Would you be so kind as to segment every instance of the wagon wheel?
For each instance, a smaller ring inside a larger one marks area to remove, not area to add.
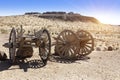
[[[9,40],[10,45],[9,50],[9,56],[11,63],[14,63],[15,61],[16,49],[16,33],[14,28],[13,27],[10,33]]]
[[[46,64],[46,63],[51,52],[51,40],[50,35],[48,31],[49,30],[44,29],[40,37],[41,37],[41,42],[40,40],[41,43],[39,47],[39,54],[44,63]]]
[[[92,36],[89,32],[82,30],[78,31],[76,32],[78,33],[76,33],[79,39],[79,44],[80,48],[79,46],[79,51],[78,56],[84,56],[89,54],[93,51],[94,45],[94,40]]]
[[[75,33],[74,33],[70,30],[65,30],[61,32],[58,36],[56,41],[55,52],[56,50],[55,54],[56,53],[62,58],[66,59],[70,59],[75,58],[76,54],[78,50],[77,46],[78,48],[77,44],[78,45],[77,37]]]

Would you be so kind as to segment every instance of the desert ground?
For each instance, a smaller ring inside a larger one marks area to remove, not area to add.
[[[26,31],[35,29],[48,28],[52,37],[51,38],[55,36],[56,37],[61,31],[65,29],[69,29],[75,31],[76,31],[79,29],[84,29],[89,31],[95,38],[95,49],[91,54],[87,56],[83,59],[74,61],[58,60],[49,60],[46,66],[42,67],[43,66],[35,67],[36,65],[33,65],[29,62],[32,62],[32,60],[36,59],[36,54],[30,59],[26,59],[29,61],[21,62],[20,62],[14,65],[9,64],[9,60],[4,61],[0,61],[0,80],[46,80],[120,80],[120,37],[119,39],[120,32],[120,28],[111,26],[111,25],[98,24],[88,23],[78,22],[74,22],[54,21],[49,20],[40,18],[36,18],[28,16],[16,16],[14,17],[0,17],[0,31],[1,29],[0,38],[0,51],[4,51],[9,57],[8,49],[4,48],[2,45],[7,42],[8,42],[9,34],[10,31],[12,27],[14,27],[18,28],[22,24]],[[115,48],[113,51],[109,51],[104,48],[111,46]],[[52,53],[54,53],[54,49],[52,47]],[[42,63],[38,63],[37,65],[42,65]],[[98,46],[101,49],[97,50]],[[102,32],[103,30],[104,32],[104,33]],[[37,51],[34,52],[37,53]]]

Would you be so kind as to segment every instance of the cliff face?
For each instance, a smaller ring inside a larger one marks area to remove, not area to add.
[[[75,21],[88,22],[99,23],[99,22],[96,18],[87,16],[82,16],[82,15],[71,12],[68,13],[64,12],[47,12],[41,13],[35,12],[31,12],[29,13],[25,13],[25,15],[32,15],[43,18],[50,19],[57,19],[67,21],[73,21],[71,22]]]

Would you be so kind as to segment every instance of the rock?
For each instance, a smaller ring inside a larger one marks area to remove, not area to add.
[[[7,56],[5,52],[1,51],[0,52],[0,61],[5,61],[7,58]]]
[[[96,47],[96,51],[101,51],[101,48],[100,47]]]
[[[112,51],[113,49],[110,45],[108,48],[108,51]]]

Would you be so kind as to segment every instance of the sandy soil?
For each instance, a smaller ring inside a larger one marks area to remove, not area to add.
[[[0,80],[45,80],[120,80],[120,50],[112,51],[100,50],[102,51],[94,51],[84,59],[83,60],[71,61],[58,60],[56,61],[48,61],[48,62],[46,66],[42,67],[42,64],[38,59],[40,60],[39,56],[36,54],[31,58],[24,62],[20,62],[14,65],[9,64],[9,60],[4,61],[0,61]],[[120,28],[118,27],[114,27],[110,25],[96,24],[91,23],[75,22],[68,22],[56,20],[50,20],[39,18],[28,16],[12,16],[10,17],[0,17],[0,33],[9,33],[12,27],[18,28],[22,24],[24,28],[26,31],[31,30],[33,31],[35,29],[47,28],[50,32],[52,37],[54,36],[55,37],[60,32],[65,29],[69,29],[75,31],[79,30],[77,29],[82,29],[90,31],[93,36],[93,37],[102,39],[106,38],[107,42],[110,42],[109,44],[117,43],[120,44],[120,40],[120,39],[118,39]],[[7,42],[8,42],[9,34],[0,34],[0,51],[4,51],[9,57],[8,50],[9,49],[4,48],[2,45]],[[97,46],[102,49],[102,45],[103,47],[105,42],[101,41],[101,43],[96,41],[97,44],[94,46]],[[38,53],[38,49],[37,51],[36,49],[34,53]],[[101,35],[102,31],[106,31],[103,34],[102,33]],[[114,40],[111,43],[109,40]],[[52,54],[54,51],[54,49],[52,49]],[[120,45],[118,47],[120,49]],[[90,59],[87,58],[90,57]],[[112,32],[113,30],[113,34]],[[99,35],[98,33],[99,31]]]
[[[35,68],[29,66],[33,64],[31,64],[27,62],[23,63],[22,62],[15,65],[10,65],[9,61],[8,60],[3,62],[1,60],[0,63],[0,80],[35,80],[120,80],[120,50],[116,51],[110,51],[112,52],[106,51],[94,51],[87,57],[90,57],[90,59],[79,60],[75,61],[63,61],[59,60],[56,62],[48,61],[47,65],[43,67],[37,67]],[[8,35],[4,34],[1,34],[0,41],[0,51],[4,51],[8,56],[8,49],[5,49],[3,46],[2,48],[2,44],[8,41]],[[27,60],[30,62],[30,59]],[[40,65],[39,63],[38,65]],[[36,66],[35,64],[34,66]]]

